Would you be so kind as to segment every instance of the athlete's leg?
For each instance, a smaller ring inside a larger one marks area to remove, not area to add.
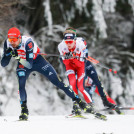
[[[70,74],[66,74],[68,75],[69,83],[71,86],[74,92],[78,95],[78,91],[76,85],[76,78],[75,74],[73,70],[67,70],[66,73],[71,72]]]
[[[103,87],[99,79],[96,71],[92,64],[88,61],[86,61],[86,72],[87,76],[88,76],[92,79],[94,83],[98,88],[99,93],[102,98],[103,96],[104,98],[105,94],[103,90]]]
[[[86,90],[84,88],[84,84],[85,70],[85,66],[83,62],[83,65],[79,68],[77,70],[77,78],[78,76],[77,80],[77,84],[78,88],[83,95],[84,98],[87,103],[93,102],[92,101],[92,100],[90,96]]]
[[[107,90],[103,90],[106,96],[107,100],[111,103],[116,104],[114,100],[110,97],[106,91]],[[100,96],[99,91],[98,93],[98,88],[96,86],[95,92]]]
[[[20,120],[27,120],[28,118],[28,114],[29,114],[27,106],[27,96],[25,88],[26,80],[28,77],[31,71],[20,64],[18,64],[18,66],[16,70],[17,78],[18,76],[19,90],[20,97],[21,109],[21,115],[19,117]]]
[[[79,96],[76,96],[76,95],[69,86],[65,85],[62,81],[58,76],[55,70],[50,63],[45,60],[42,56],[38,56],[36,60],[38,61],[37,64],[35,60],[35,63],[33,65],[33,70],[37,71],[42,74],[50,80],[48,81],[50,81],[56,86],[64,91],[67,95],[73,99],[77,99],[75,98]]]
[[[23,66],[19,64],[18,65],[18,66],[16,70],[16,74],[18,79],[19,87],[20,101],[23,101],[21,102],[26,101],[27,101],[27,95],[25,87],[26,81],[26,80],[28,77],[31,71]]]

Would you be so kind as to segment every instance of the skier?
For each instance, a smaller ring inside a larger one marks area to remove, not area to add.
[[[86,90],[84,88],[84,84],[83,86],[85,74],[85,62],[84,58],[78,58],[81,57],[86,57],[86,48],[84,42],[80,40],[75,40],[76,36],[73,31],[69,32],[68,30],[64,32],[64,40],[57,46],[61,56],[62,55],[66,57],[62,57],[62,59],[66,69],[66,75],[68,76],[69,82],[74,92],[78,95],[78,92],[77,87],[83,95],[84,98],[87,103],[90,104],[92,103],[92,100],[90,96]],[[81,113],[80,109],[77,106],[77,104],[74,100],[73,108],[75,112],[76,115],[80,115]],[[70,56],[72,56],[77,56],[77,59],[76,57],[74,58]],[[76,73],[77,75],[77,80],[76,77]]]
[[[46,77],[47,77],[49,81],[50,81],[56,86],[61,89],[71,98],[76,101],[81,108],[85,110],[84,111],[89,113],[94,112],[92,108],[90,107],[84,102],[74,93],[70,87],[65,85],[57,75],[56,71],[55,70],[50,63],[49,63],[40,55],[35,53],[39,53],[40,51],[39,47],[37,45],[32,39],[31,37],[25,36],[21,36],[19,29],[15,27],[13,27],[9,29],[8,34],[8,38],[5,40],[4,45],[4,49],[3,56],[1,61],[1,65],[4,67],[8,65],[10,61],[11,58],[14,57],[18,60],[18,64],[17,66],[16,73],[18,78],[19,86],[20,99],[21,109],[21,114],[19,117],[20,120],[27,120],[29,114],[27,106],[27,94],[25,88],[26,81],[28,77],[32,71],[36,71],[42,74]]]
[[[85,73],[87,76],[91,77],[94,83],[97,87],[100,95],[102,99],[104,106],[111,108],[114,108],[118,114],[122,114],[121,113],[117,105],[109,102],[107,99],[107,98],[102,85],[99,79],[96,71],[90,61],[84,60],[84,58],[77,58],[80,57],[88,57],[88,53],[87,44],[85,40],[81,37],[77,37],[76,34],[76,29],[72,28],[73,27],[68,27],[63,34],[64,38],[60,44],[59,44],[58,48],[61,55],[65,55],[65,57],[62,57],[62,59],[66,69],[66,73],[68,77],[70,85],[71,85],[75,93],[78,94],[77,88],[81,91],[87,103],[89,103],[90,106],[93,106],[91,97],[87,94],[87,90],[85,90],[83,85]],[[77,71],[78,80],[77,78],[77,87],[76,86],[76,80],[75,75]],[[73,109],[74,109],[75,103],[74,101]],[[86,72],[86,74],[84,71],[85,68]],[[74,57],[76,58],[72,58],[72,56]],[[77,112],[76,114],[78,114]]]

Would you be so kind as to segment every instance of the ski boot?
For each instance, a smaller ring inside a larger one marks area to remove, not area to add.
[[[94,112],[93,114],[94,114],[96,118],[103,120],[105,120],[106,122],[107,119],[105,115],[100,114],[100,113],[95,111],[94,108],[94,103],[91,102],[87,104],[91,107],[92,107],[92,108]]]
[[[82,118],[86,119],[86,117],[81,114],[81,109],[77,103],[78,102],[74,101],[73,106],[72,114],[70,116],[78,118]]]
[[[79,107],[84,110],[85,113],[94,113],[94,109],[86,103],[84,102],[79,98],[75,101],[79,104]]]
[[[19,116],[19,120],[28,120],[29,111],[28,113],[28,111],[26,102],[22,102],[21,107],[21,115]]]
[[[109,108],[110,109],[115,109],[115,111],[119,114],[123,114],[120,110],[118,106],[114,104],[109,102],[106,97],[102,97],[102,99],[104,106]]]
[[[95,103],[92,102],[88,103],[88,105],[94,109],[94,104]]]
[[[96,118],[103,120],[107,120],[106,116],[101,114],[98,112],[96,112],[92,106],[87,104],[88,103],[83,102],[79,97],[76,101],[79,105],[80,108],[83,109],[85,113],[90,113],[94,115],[95,115]]]
[[[74,101],[73,106],[73,108],[72,113],[76,115],[77,117],[77,115],[81,115],[81,110],[78,105],[76,101]]]
[[[117,113],[121,115],[124,115],[124,113],[120,111],[119,107],[118,107],[116,104],[114,108]]]
[[[75,100],[73,103],[73,109],[71,114],[65,117],[68,118],[74,118],[87,119],[86,117],[81,114],[81,109]]]

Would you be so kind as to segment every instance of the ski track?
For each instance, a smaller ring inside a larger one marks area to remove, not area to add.
[[[18,121],[18,117],[16,116],[1,116],[0,119],[0,134],[134,134],[134,129],[133,131],[134,123],[134,115],[107,115],[108,119],[107,121],[103,121],[98,119],[95,119],[94,116],[90,115],[87,116],[90,118],[86,119],[66,118],[63,115],[59,116],[51,115],[53,116],[48,115],[50,116],[45,115],[47,116],[29,116],[29,121]]]

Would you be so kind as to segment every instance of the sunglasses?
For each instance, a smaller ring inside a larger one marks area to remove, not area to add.
[[[72,44],[74,41],[73,40],[69,41],[65,40],[65,43],[68,44]]]
[[[18,38],[8,38],[9,42],[14,42],[18,41]]]

